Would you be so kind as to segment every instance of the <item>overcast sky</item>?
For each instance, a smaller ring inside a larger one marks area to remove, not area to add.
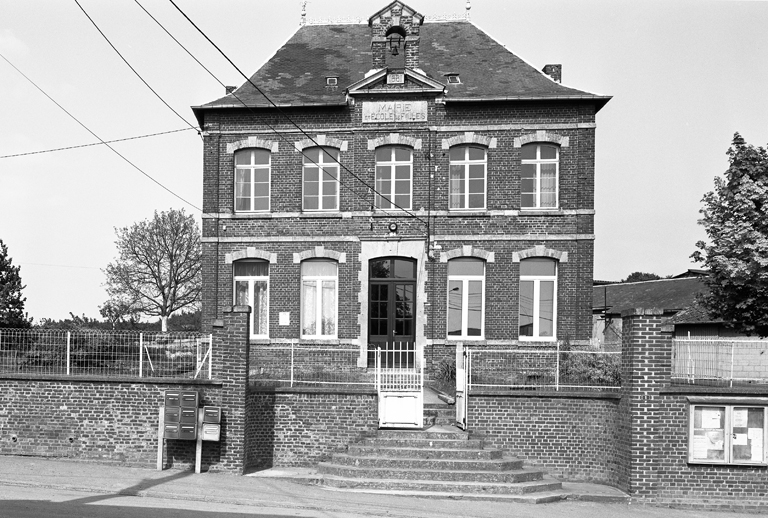
[[[472,0],[471,19],[475,24],[536,68],[552,63],[562,63],[564,85],[615,97],[597,115],[595,278],[619,280],[635,270],[674,275],[694,266],[688,258],[704,235],[697,223],[702,196],[727,167],[726,151],[736,130],[750,143],[764,146],[768,141],[768,30],[768,1]],[[200,212],[158,186],[102,145],[70,150],[0,159],[0,234],[23,278],[28,313],[35,318],[65,318],[70,312],[98,318],[98,307],[106,298],[102,268],[115,257],[114,229],[151,217],[155,209],[183,208],[199,218]],[[138,79],[108,45],[73,0],[0,0],[0,53],[104,141],[189,128]],[[183,51],[131,0],[78,0],[115,46],[165,101],[191,124],[197,124],[189,108],[223,96],[223,88]],[[295,0],[269,1],[177,0],[178,5],[250,76],[298,29],[302,2]],[[97,140],[0,58],[0,156],[93,143]],[[199,208],[202,204],[202,149],[200,137],[190,130],[114,144],[117,150],[160,183]],[[138,0],[226,85],[241,85],[242,77],[164,0]],[[387,4],[387,0],[312,0],[307,5],[308,19],[348,16],[366,18]],[[413,0],[407,3],[426,16],[464,12],[466,0]]]

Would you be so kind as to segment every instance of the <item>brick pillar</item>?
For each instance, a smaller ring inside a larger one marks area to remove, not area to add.
[[[419,67],[419,46],[420,40],[419,36],[408,35],[405,40],[405,67],[411,69]]]
[[[223,381],[221,401],[222,411],[221,450],[219,466],[222,471],[227,471],[237,474],[242,474],[246,465],[245,457],[246,453],[246,394],[248,383],[249,349],[249,325],[251,308],[247,306],[231,306],[223,309],[222,318],[213,322],[213,378]]]
[[[382,36],[374,36],[371,43],[372,61],[372,69],[381,69],[386,67],[386,56],[388,51],[388,47],[386,38]]]
[[[632,496],[644,499],[653,499],[657,493],[659,458],[663,453],[658,446],[661,432],[662,402],[661,390],[669,385],[671,376],[672,338],[669,326],[663,325],[663,309],[633,309],[622,312],[622,398],[620,406],[620,447],[622,463],[620,486]]]

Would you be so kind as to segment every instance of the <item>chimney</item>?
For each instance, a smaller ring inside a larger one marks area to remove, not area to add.
[[[225,86],[225,91],[227,95],[228,95],[234,92],[237,88],[236,86]]]
[[[547,64],[542,70],[543,73],[550,77],[553,81],[557,83],[561,83],[562,69],[562,64]]]

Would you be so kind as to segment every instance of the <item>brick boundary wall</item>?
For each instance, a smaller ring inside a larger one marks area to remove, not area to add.
[[[159,416],[159,408],[164,402],[164,390],[198,390],[203,404],[221,406],[221,384],[216,382],[187,380],[178,382],[172,380],[89,377],[70,378],[15,375],[4,374],[0,378],[0,455],[23,455],[64,458],[151,467],[156,466]],[[195,441],[166,440],[164,451],[164,467],[193,469],[195,462]],[[204,443],[202,462],[203,469],[220,470],[221,454],[219,443]]]
[[[617,448],[619,395],[615,393],[595,392],[561,392],[553,393],[531,392],[505,392],[472,390],[468,400],[468,428],[483,438],[486,446],[503,449],[509,454],[524,460],[528,464],[545,469],[549,474],[564,480],[591,481],[615,486],[620,467],[620,456]]]
[[[261,469],[276,466],[310,466],[329,459],[333,452],[346,450],[346,445],[375,434],[378,427],[378,409],[376,391],[347,391],[335,389],[286,389],[254,389],[248,394],[247,405],[248,422],[246,428],[249,448],[246,454],[249,462],[248,467]]]

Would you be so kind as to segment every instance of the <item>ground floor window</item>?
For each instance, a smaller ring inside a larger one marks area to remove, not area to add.
[[[745,464],[750,465],[766,463],[765,445],[766,441],[766,408],[758,406],[718,405],[699,404],[690,406],[689,459],[690,463],[721,464]]]

